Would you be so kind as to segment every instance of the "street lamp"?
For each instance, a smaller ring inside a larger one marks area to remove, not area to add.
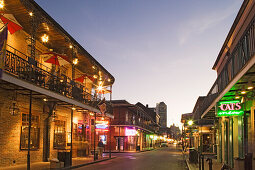
[[[78,64],[78,60],[77,56],[74,56],[73,59],[73,64],[76,65]]]
[[[189,140],[190,144],[190,149],[192,145],[191,143],[192,133],[192,127],[191,127],[193,124],[194,123],[193,120],[190,120],[187,122],[190,127],[190,136]]]
[[[192,121],[194,120],[190,120],[187,122],[189,126],[192,126],[194,122]]]

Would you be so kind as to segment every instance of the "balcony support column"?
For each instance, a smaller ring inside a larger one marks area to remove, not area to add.
[[[70,150],[70,166],[72,166],[72,156],[73,142],[73,109],[71,109],[71,135],[70,139],[71,137]]]
[[[28,135],[28,148],[27,152],[28,150],[27,157],[27,170],[30,170],[30,147],[31,133],[31,124],[32,110],[32,92],[30,89],[30,96],[29,111],[29,120]]]
[[[97,113],[95,111],[94,115],[95,113],[94,122],[94,162],[97,158],[96,157],[96,151],[95,153],[96,149],[95,143],[97,142],[95,142],[96,140],[96,121],[97,115],[96,117]]]
[[[110,119],[109,125],[110,123],[109,128],[109,157],[111,160],[111,122],[112,122],[110,117],[109,121]],[[111,100],[112,102],[112,84],[110,87],[110,92],[111,90],[110,95],[110,105],[112,105]]]

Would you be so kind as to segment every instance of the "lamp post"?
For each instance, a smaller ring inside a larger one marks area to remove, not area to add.
[[[189,144],[189,148],[193,147],[192,146],[191,140],[192,136],[192,127],[191,127],[193,124],[194,123],[193,120],[190,120],[187,122],[190,128],[190,135]]]
[[[74,51],[73,46],[71,47],[70,45],[70,47],[72,50],[72,57],[73,61],[72,66],[72,84],[73,82],[72,87],[72,93],[73,91],[73,90],[75,86],[74,80],[75,78],[75,65],[78,64],[78,59],[75,54]],[[70,154],[70,165],[72,165],[72,156],[73,142],[73,138],[72,140],[73,136],[73,113],[75,109],[75,107],[72,107],[71,112],[71,139]],[[72,94],[73,96],[73,93]]]
[[[94,162],[97,158],[96,157],[96,147],[95,145],[96,141],[95,143],[96,137],[96,120],[97,116],[96,118],[96,112],[93,114],[95,115],[94,118]]]

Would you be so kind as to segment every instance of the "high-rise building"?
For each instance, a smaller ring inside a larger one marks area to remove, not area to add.
[[[167,105],[163,102],[159,102],[161,103],[157,103],[156,106],[156,112],[160,117],[160,124],[162,128],[167,127]]]

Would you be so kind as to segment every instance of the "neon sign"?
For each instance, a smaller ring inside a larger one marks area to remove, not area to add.
[[[232,101],[222,101],[217,103],[217,116],[236,116],[243,115],[244,111],[243,112],[243,107],[240,101],[238,100],[234,100]]]
[[[135,129],[130,129],[126,128],[125,131],[125,135],[128,136],[136,136],[137,132]]]
[[[109,125],[108,126],[109,122],[107,121],[96,121],[96,129],[108,129]]]

